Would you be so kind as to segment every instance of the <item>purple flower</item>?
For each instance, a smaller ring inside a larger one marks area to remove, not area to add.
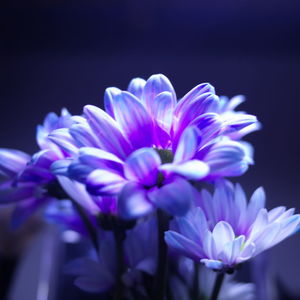
[[[177,219],[175,231],[168,231],[165,235],[165,240],[172,249],[194,260],[202,262],[209,268],[219,270],[228,270],[270,248],[294,233],[300,222],[300,215],[294,215],[294,209],[285,210],[287,208],[281,206],[268,211],[264,208],[265,202],[265,195],[262,188],[256,189],[248,204],[242,188],[238,185],[234,187],[228,182],[218,184],[213,196],[204,189],[196,198],[196,206],[187,216]]]
[[[13,213],[12,224],[14,227],[18,226],[22,223],[33,213],[39,208],[50,202],[51,200],[65,196],[58,184],[56,176],[51,172],[51,165],[56,161],[71,156],[48,139],[48,135],[54,130],[64,130],[66,125],[68,127],[75,123],[80,122],[80,117],[73,117],[64,108],[60,117],[53,113],[49,113],[46,117],[43,124],[37,127],[37,142],[41,149],[31,157],[27,154],[17,150],[9,149],[0,149],[0,170],[2,174],[2,183],[0,187],[0,204],[17,203],[16,208]]]
[[[212,86],[206,83],[199,85],[189,92],[178,102],[173,88],[169,80],[163,75],[153,75],[146,81],[140,78],[132,79],[126,92],[116,88],[108,88],[105,93],[105,106],[106,112],[92,105],[87,105],[84,109],[85,123],[72,125],[69,130],[57,130],[51,133],[49,138],[65,151],[70,153],[75,148],[80,148],[78,155],[68,168],[68,176],[86,185],[90,194],[100,196],[109,196],[118,197],[119,208],[121,215],[125,218],[133,218],[147,214],[155,207],[160,207],[169,213],[177,215],[185,214],[189,206],[192,190],[186,180],[214,180],[220,177],[238,176],[244,173],[252,161],[242,143],[230,139],[226,133],[240,130],[257,122],[254,116],[241,114],[245,118],[236,118],[231,123],[219,113],[221,103]],[[63,162],[59,162],[55,165],[58,170]],[[187,197],[180,196],[183,190]],[[163,194],[168,197],[158,197]]]

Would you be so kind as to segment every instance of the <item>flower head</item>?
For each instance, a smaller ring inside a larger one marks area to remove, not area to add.
[[[228,270],[245,261],[272,247],[294,233],[300,222],[300,215],[294,215],[294,209],[286,210],[286,207],[278,207],[268,211],[264,208],[265,202],[265,196],[262,188],[256,189],[248,204],[242,188],[238,185],[234,186],[228,183],[219,183],[213,196],[204,190],[196,198],[196,206],[187,216],[177,219],[175,231],[167,231],[165,238],[167,243],[174,250],[197,261],[201,261],[209,268],[219,270]]]
[[[67,176],[85,184],[90,194],[100,196],[112,196],[117,197],[121,214],[124,218],[133,218],[146,214],[156,206],[160,206],[171,214],[183,215],[189,207],[190,197],[183,197],[186,201],[176,199],[184,186],[188,196],[192,192],[187,180],[214,180],[220,177],[238,176],[244,173],[252,161],[242,143],[230,139],[227,133],[240,130],[257,122],[255,116],[240,114],[245,118],[236,118],[230,122],[222,117],[221,103],[212,86],[208,83],[200,84],[189,92],[178,103],[174,89],[168,79],[162,74],[152,76],[146,81],[140,78],[132,79],[126,92],[116,88],[108,88],[105,93],[105,106],[106,112],[97,107],[90,105],[85,106],[84,111],[85,123],[75,124],[65,131],[57,130],[52,132],[49,138],[66,152],[73,152],[74,148],[80,148],[69,167]],[[161,194],[168,195],[168,200],[156,199]],[[59,170],[63,162],[58,162],[55,166]],[[177,187],[177,194],[173,187]]]
[[[70,126],[78,121],[69,114],[67,110],[63,109],[60,117],[54,113],[49,113],[46,117],[43,124],[37,127],[37,142],[41,150],[32,156],[18,150],[10,149],[0,149],[0,170],[2,174],[2,183],[0,187],[0,204],[17,203],[16,208],[13,213],[12,222],[13,226],[17,226],[24,222],[32,213],[53,199],[64,197],[65,193],[60,188],[56,177],[51,170],[51,165],[56,161],[69,156],[69,154],[64,151],[48,139],[48,135],[53,130],[64,130],[65,126]]]

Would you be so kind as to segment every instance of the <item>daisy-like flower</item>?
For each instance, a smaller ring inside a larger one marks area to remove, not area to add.
[[[212,86],[206,83],[198,85],[177,102],[176,94],[169,80],[164,75],[153,75],[146,81],[140,78],[132,79],[126,92],[116,88],[108,88],[105,93],[105,106],[106,112],[97,107],[90,105],[85,106],[84,113],[87,123],[76,124],[67,129],[59,130],[52,132],[49,138],[65,151],[70,152],[75,146],[80,146],[79,154],[69,167],[68,176],[85,184],[90,194],[101,196],[113,196],[118,198],[119,213],[125,218],[135,218],[146,214],[158,206],[173,215],[182,215],[186,213],[191,199],[192,189],[187,180],[213,180],[220,177],[229,176],[238,176],[244,173],[252,161],[242,143],[230,139],[227,133],[241,130],[257,122],[255,117],[247,114],[241,114],[230,122],[221,116],[221,103]],[[66,163],[62,161],[55,164],[54,172]],[[184,190],[185,197],[181,197]]]
[[[32,156],[20,151],[12,149],[0,149],[0,171],[2,175],[0,190],[0,204],[5,204],[16,203],[16,207],[13,213],[12,220],[12,224],[15,228],[21,224],[38,209],[57,198],[64,198],[66,195],[59,185],[56,177],[52,172],[50,168],[53,162],[71,156],[48,139],[48,136],[54,129],[70,127],[72,124],[80,122],[80,117],[73,118],[66,109],[63,109],[60,116],[50,112],[46,117],[43,124],[37,127],[37,142],[41,150]],[[81,197],[82,201],[87,202],[86,207],[89,203],[95,210],[97,207],[93,200],[85,201],[87,197],[84,188],[82,192],[85,197]],[[77,183],[72,185],[72,190],[77,192],[77,196],[80,188]]]
[[[197,205],[187,216],[177,219],[176,225],[177,229],[173,231],[166,232],[165,239],[170,248],[196,261],[202,262],[209,268],[217,270],[229,271],[240,264],[277,244],[295,232],[300,222],[300,215],[294,215],[294,209],[286,210],[286,207],[277,207],[269,211],[265,207],[265,195],[262,188],[256,189],[248,204],[242,188],[237,184],[234,188],[229,182],[218,184],[213,196],[204,189],[196,198]]]

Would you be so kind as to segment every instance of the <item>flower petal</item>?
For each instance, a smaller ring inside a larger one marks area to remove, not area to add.
[[[95,135],[98,139],[102,149],[112,153],[116,155],[121,158],[125,158],[132,151],[132,147],[123,135],[119,128],[119,127],[115,120],[110,117],[109,115],[99,108],[91,105],[84,106],[84,112],[87,118],[88,122],[92,129]]]
[[[9,176],[17,173],[24,169],[24,168],[28,162],[31,158],[29,155],[21,151],[13,149],[7,149],[1,148],[0,151],[0,171]]]
[[[123,92],[115,97],[113,105],[114,109],[114,114],[115,118],[121,129],[123,133],[128,139],[136,150],[136,148],[151,146],[153,145],[153,122],[149,114],[143,105],[136,97],[131,94],[127,92]]]
[[[215,92],[215,90],[213,86],[208,83],[203,83],[198,85],[186,94],[178,103],[175,110],[175,115],[178,116],[182,114],[186,107],[188,105],[193,101],[205,93],[210,93],[214,94]]]
[[[183,162],[188,160],[194,158],[195,155],[198,149],[201,142],[201,133],[196,127],[192,126],[187,128],[186,128],[181,136],[177,147],[176,150],[174,158],[174,163]]]
[[[128,91],[129,92],[134,95],[139,99],[141,99],[142,98],[143,90],[145,86],[146,82],[144,79],[140,78],[135,78],[130,81],[130,82],[127,89]]]
[[[79,156],[78,159],[81,163],[89,166],[95,169],[100,168],[107,168],[121,172],[123,169],[124,162],[119,158],[115,155],[109,152],[100,149],[89,147],[82,147],[79,152]]]
[[[128,158],[124,166],[124,173],[127,179],[135,181],[146,186],[150,186],[155,185],[157,181],[158,171],[158,167],[160,166],[161,162],[160,158],[158,154],[154,149],[150,148],[142,148],[132,153]]]
[[[70,133],[73,138],[80,147],[97,147],[101,146],[99,143],[99,142],[92,132],[90,128],[87,124],[74,124],[69,130]]]
[[[87,188],[88,192],[92,194],[93,195],[100,195],[105,196],[118,194],[126,183],[126,181],[123,177],[116,173],[108,170],[102,169],[98,169],[91,172],[86,181]]]
[[[230,176],[239,176],[246,172],[248,168],[249,161],[248,161],[243,148],[238,142],[230,141],[222,141],[213,145],[206,155],[203,159],[210,167],[210,177],[213,178],[223,177]]]
[[[203,256],[203,252],[200,246],[193,241],[178,233],[174,231],[169,231],[165,232],[165,240],[169,247],[173,250],[174,250],[180,254],[188,257],[195,260],[199,260],[201,256],[202,258]]]
[[[70,155],[76,155],[78,151],[78,148],[76,142],[70,134],[69,131],[69,129],[65,128],[61,128],[53,131],[51,133],[48,137],[51,141]]]
[[[170,133],[171,126],[172,124],[173,112],[175,105],[172,93],[168,92],[162,92],[155,97],[153,101],[152,108],[152,114],[158,125],[168,133]]]
[[[231,226],[231,225],[224,221],[219,221],[214,228],[212,233],[214,241],[215,241],[216,249],[217,253],[218,253],[222,252],[223,248],[224,248],[225,244],[233,242],[234,238],[235,238],[235,234]]]
[[[118,198],[118,209],[120,216],[124,219],[132,219],[144,216],[151,212],[153,210],[153,206],[147,197],[147,191],[140,185],[131,181],[130,183],[126,184],[122,190]]]
[[[119,89],[114,87],[110,87],[105,90],[104,97],[104,104],[105,110],[113,119],[114,117],[114,109],[113,105],[114,101],[114,97],[115,97],[121,93],[122,91]]]
[[[171,83],[167,77],[161,74],[155,74],[157,75],[152,75],[147,81],[143,91],[143,102],[150,112],[155,98],[158,94],[159,94],[163,92],[170,92],[172,96],[172,100],[174,107],[176,104],[176,95],[173,87]]]
[[[174,173],[182,176],[189,180],[198,180],[207,176],[209,172],[209,166],[205,163],[199,160],[190,160],[189,161],[177,164],[163,164],[160,168],[161,171],[164,171],[168,173]]]
[[[158,207],[166,211],[168,214],[173,215],[182,216],[186,214],[191,205],[193,197],[193,189],[191,185],[185,180],[180,178],[175,178],[172,182],[165,185],[158,189],[151,191],[149,191],[148,195],[151,201]]]

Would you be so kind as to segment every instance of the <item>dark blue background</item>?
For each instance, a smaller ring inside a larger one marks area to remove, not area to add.
[[[1,147],[21,148],[31,153],[37,149],[34,140],[36,124],[40,123],[48,111],[58,111],[65,106],[74,114],[81,113],[82,106],[89,103],[102,106],[104,88],[114,85],[125,89],[130,79],[135,76],[146,77],[154,73],[163,73],[171,79],[179,97],[200,82],[210,82],[216,87],[218,94],[231,96],[245,94],[248,100],[241,108],[257,115],[263,125],[263,129],[248,138],[256,147],[256,165],[240,180],[248,192],[260,185],[265,186],[268,197],[268,206],[283,205],[298,207],[300,212],[299,178],[300,162],[299,154],[300,104],[299,90],[300,82],[300,2],[287,0],[185,1],[168,0],[162,1],[121,0],[75,1],[36,1],[8,1],[0,11],[1,44],[0,60],[1,64],[0,93],[1,104],[0,133]],[[269,252],[273,260],[272,268],[292,290],[300,292],[299,263],[300,238],[298,234]]]

